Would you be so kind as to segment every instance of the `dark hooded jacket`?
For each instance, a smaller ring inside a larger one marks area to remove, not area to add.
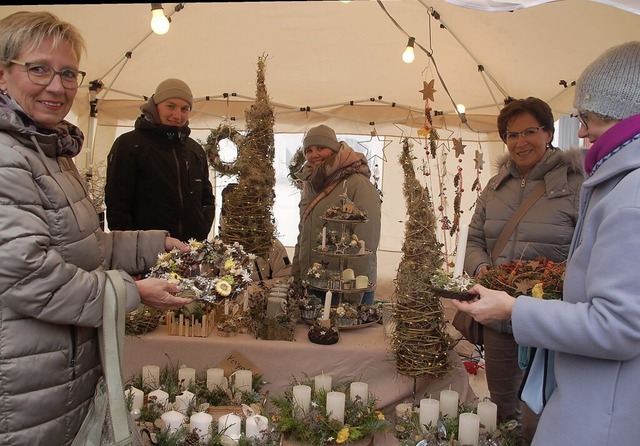
[[[191,131],[188,124],[181,128],[160,124],[156,106],[152,98],[140,108],[144,114],[135,121],[135,129],[120,136],[115,141],[108,156],[105,196],[108,227],[112,230],[136,230],[162,229],[167,231],[174,237],[184,241],[191,239],[202,240],[206,239],[213,223],[215,208],[215,199],[210,181],[207,158],[203,148],[189,136]]]

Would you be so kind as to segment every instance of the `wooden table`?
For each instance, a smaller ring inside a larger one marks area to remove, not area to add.
[[[394,413],[395,406],[402,402],[412,402],[414,398],[414,379],[397,374],[395,360],[381,324],[375,324],[362,328],[341,331],[341,337],[338,343],[331,345],[320,345],[309,342],[307,335],[308,326],[301,322],[296,328],[294,341],[275,341],[259,340],[248,334],[242,334],[232,337],[219,337],[215,331],[207,338],[171,336],[167,335],[165,326],[161,325],[153,332],[136,337],[126,336],[123,372],[124,380],[141,374],[142,367],[146,365],[158,365],[162,368],[170,363],[176,366],[184,365],[195,368],[198,376],[205,374],[208,368],[216,367],[231,355],[239,353],[258,366],[266,383],[261,391],[280,396],[291,384],[293,378],[303,379],[324,373],[332,376],[333,383],[349,380],[365,381],[379,402],[379,409],[390,415]],[[430,395],[438,399],[440,390],[451,388],[459,393],[461,402],[471,403],[476,396],[469,384],[468,375],[458,354],[452,350],[450,354],[455,368],[446,376],[439,380],[417,379],[415,383],[415,404],[419,404],[420,398]]]

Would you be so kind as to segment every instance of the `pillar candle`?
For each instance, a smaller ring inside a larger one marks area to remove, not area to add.
[[[455,264],[453,276],[454,278],[459,277],[463,275],[464,262],[465,258],[466,246],[468,235],[468,225],[461,225],[458,240],[457,247],[457,251],[455,260]]]
[[[229,299],[225,300],[224,309],[224,315],[228,315],[229,313]]]
[[[411,417],[412,411],[412,404],[410,403],[401,403],[396,406],[395,411],[397,419],[398,418],[403,418],[408,419]]]
[[[246,438],[261,438],[263,435],[263,433],[268,431],[268,418],[264,416],[260,415],[251,415],[246,418]]]
[[[252,391],[252,379],[253,379],[251,370],[238,370],[232,374],[233,384],[233,389],[237,391],[250,392]]]
[[[232,440],[236,441],[240,438],[241,434],[241,419],[239,416],[232,413],[230,413],[220,417],[218,420],[218,433],[221,433],[223,437],[227,437]]]
[[[213,417],[207,413],[202,412],[198,412],[191,415],[190,420],[190,432],[196,432],[199,436],[201,442],[207,443],[210,437],[210,427],[213,420]]]
[[[183,367],[178,370],[178,381],[180,385],[181,385],[183,389],[187,389],[191,384],[195,384],[195,376],[196,372],[194,368],[187,367]]]
[[[319,391],[323,390],[327,392],[331,391],[332,383],[332,377],[329,375],[324,375],[324,372],[323,374],[315,376],[315,392],[319,392]]]
[[[331,305],[332,297],[332,293],[331,291],[327,291],[325,295],[325,299],[323,312],[322,319],[325,320],[329,320],[330,314]]]
[[[249,292],[246,288],[244,292],[243,303],[243,310],[246,311],[248,310],[249,306]]]
[[[462,413],[459,417],[459,421],[458,440],[461,445],[465,446],[469,445],[474,446],[478,446],[479,438],[479,424],[480,420],[478,415],[473,413]]]
[[[166,412],[161,415],[161,418],[165,425],[169,429],[169,433],[176,432],[181,426],[184,421],[185,417],[182,413],[172,410],[173,411]]]
[[[286,299],[282,297],[268,297],[267,302],[267,306],[266,317],[273,318],[280,314],[284,313],[284,309],[286,305]]]
[[[456,391],[450,390],[442,390],[440,393],[440,411],[443,416],[447,416],[450,418],[456,418],[458,415],[458,401],[459,395]]]
[[[344,419],[345,403],[346,395],[342,392],[338,392],[332,391],[327,393],[326,406],[326,414],[329,419],[333,419],[338,421],[342,424],[344,424]]]
[[[344,282],[355,280],[354,270],[350,268],[346,268],[348,269],[344,269],[343,274],[342,272],[343,280]]]
[[[426,432],[427,426],[431,425],[433,427],[437,426],[437,424],[439,417],[439,401],[435,399],[429,398],[424,398],[420,400],[420,409],[419,413],[420,425],[423,431]]]
[[[299,409],[303,413],[307,413],[309,410],[311,399],[311,387],[307,385],[295,385],[293,388],[293,405]]]
[[[322,244],[321,246],[323,250],[326,248],[326,226],[322,228]]]
[[[369,282],[368,276],[362,275],[355,277],[355,287],[358,289],[368,288]]]
[[[177,410],[182,413],[186,413],[195,396],[193,393],[185,390],[181,393],[176,395]]]
[[[480,419],[480,432],[492,432],[496,430],[497,424],[497,405],[489,400],[479,402],[477,406],[477,412]]]
[[[142,368],[143,385],[152,389],[157,389],[159,386],[159,381],[160,367],[156,365],[147,365]]]
[[[134,387],[130,387],[129,389],[125,390],[125,398],[131,398],[132,402],[132,410],[140,410],[144,403],[144,392],[141,390]]]
[[[207,390],[212,391],[218,387],[222,387],[222,383],[224,376],[224,370],[221,368],[208,368],[207,371]]]
[[[368,401],[368,384],[363,382],[352,382],[350,385],[350,396],[351,400],[355,401],[358,396],[360,399],[366,405]]]
[[[169,395],[168,393],[160,389],[156,389],[148,394],[148,401],[150,402],[155,400],[155,403],[161,406],[165,406],[166,405],[168,401]]]

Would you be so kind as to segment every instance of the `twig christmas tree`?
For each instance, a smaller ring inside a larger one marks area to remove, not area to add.
[[[443,263],[442,244],[438,242],[436,235],[436,219],[428,188],[422,186],[416,177],[413,162],[414,157],[408,139],[404,137],[400,161],[404,175],[403,191],[407,205],[407,220],[405,224],[405,236],[402,249],[403,255],[398,268],[396,282],[397,302],[395,312],[397,326],[392,343],[395,354],[398,372],[404,376],[438,378],[448,373],[452,368],[448,355],[451,345],[451,339],[447,333],[443,307],[440,301],[429,288],[429,278]]]

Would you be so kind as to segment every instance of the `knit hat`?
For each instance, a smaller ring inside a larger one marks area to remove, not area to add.
[[[176,98],[181,99],[189,103],[191,108],[193,104],[193,96],[191,90],[187,84],[179,79],[170,78],[161,82],[157,87],[153,98],[156,105],[166,100]]]
[[[586,111],[595,113],[603,116],[621,120],[640,113],[640,41],[632,41],[610,48],[601,55],[586,68],[577,80],[575,93],[574,106],[578,111]]]
[[[336,153],[340,148],[340,144],[338,141],[334,130],[325,125],[319,125],[319,126],[309,129],[304,138],[303,143],[303,150],[306,150],[308,147],[313,146],[327,147]]]

